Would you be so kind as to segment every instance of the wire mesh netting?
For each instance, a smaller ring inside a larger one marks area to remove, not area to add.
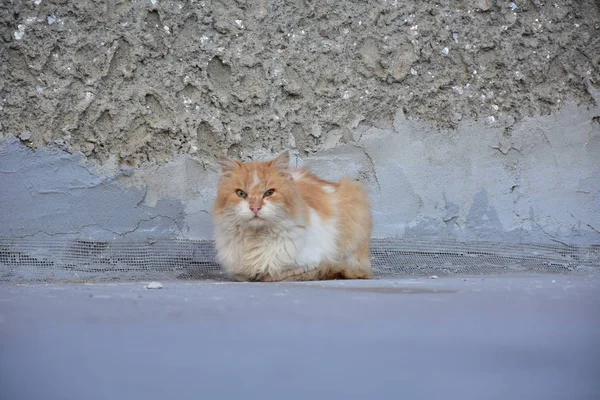
[[[0,282],[20,283],[35,282],[93,282],[123,280],[228,279],[215,259],[213,241],[176,239],[139,241],[99,241],[36,239],[30,238],[0,238]],[[518,271],[559,273],[593,269],[600,270],[600,245],[581,247],[561,245],[478,242],[462,242],[451,240],[430,240],[410,238],[373,238],[371,257],[376,277],[389,277],[464,274],[486,274]]]

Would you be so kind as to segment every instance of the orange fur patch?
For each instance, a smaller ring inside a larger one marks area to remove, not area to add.
[[[277,170],[271,163],[261,162],[241,163],[237,168],[222,177],[219,186],[214,210],[217,215],[221,214],[225,209],[236,205],[245,199],[239,197],[236,193],[238,189],[244,191],[251,206],[264,206],[266,202],[273,202],[279,205],[284,205],[286,210],[290,215],[295,216],[301,210],[299,197],[295,187],[288,174]],[[274,195],[268,197],[264,197],[265,192],[271,189],[275,189]],[[255,184],[255,175],[258,176],[259,182]]]

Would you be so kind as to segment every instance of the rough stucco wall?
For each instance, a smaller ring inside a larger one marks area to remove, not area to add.
[[[427,235],[503,241],[560,241],[568,243],[600,243],[600,130],[597,86],[600,81],[600,13],[597,1],[516,2],[515,10],[505,1],[382,2],[185,1],[41,1],[8,1],[0,3],[0,95],[0,134],[3,139],[0,150],[0,236],[46,235],[95,238],[210,237],[210,214],[217,174],[213,159],[221,152],[246,159],[260,159],[286,148],[292,149],[298,164],[305,164],[333,180],[346,172],[364,181],[372,194],[377,235]]]

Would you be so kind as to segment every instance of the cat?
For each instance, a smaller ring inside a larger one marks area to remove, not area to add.
[[[217,258],[231,278],[240,281],[296,281],[342,279],[371,279],[373,275],[370,259],[372,220],[369,197],[361,184],[345,177],[338,182],[330,182],[319,178],[307,170],[291,168],[289,164],[289,152],[285,151],[272,160],[263,162],[241,162],[222,156],[218,159],[221,170],[213,212]]]

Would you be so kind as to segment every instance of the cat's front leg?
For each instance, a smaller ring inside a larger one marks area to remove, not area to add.
[[[263,282],[293,281],[312,280],[316,280],[316,274],[314,274],[315,270],[308,270],[307,272],[307,267],[294,266],[292,267],[288,267],[279,272],[275,273],[268,273],[263,276],[259,280]],[[314,275],[311,280],[310,277]]]
[[[266,275],[260,280],[264,282],[287,281],[309,281],[326,280],[349,279],[372,279],[373,275],[370,266],[360,266],[335,263],[325,263],[314,269],[308,269],[305,267],[295,267],[287,269],[276,275]]]

